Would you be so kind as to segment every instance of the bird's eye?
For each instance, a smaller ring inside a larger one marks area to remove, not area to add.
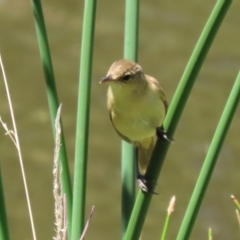
[[[128,74],[124,76],[121,78],[125,81],[128,81],[131,77],[132,76]]]

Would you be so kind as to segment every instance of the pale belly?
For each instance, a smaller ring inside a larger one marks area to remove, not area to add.
[[[132,141],[137,141],[152,137],[156,135],[156,128],[161,126],[163,122],[165,115],[165,109],[163,104],[160,100],[151,104],[144,104],[140,102],[137,104],[125,106],[124,108],[119,107],[121,106],[116,106],[112,113],[112,120],[115,127],[122,135],[126,137]]]

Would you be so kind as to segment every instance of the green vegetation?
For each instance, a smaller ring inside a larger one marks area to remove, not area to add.
[[[82,41],[80,53],[79,82],[76,129],[75,154],[74,164],[73,183],[71,181],[65,141],[62,124],[60,119],[61,130],[60,134],[61,144],[59,155],[59,164],[61,168],[61,181],[63,193],[66,197],[67,227],[68,240],[79,240],[84,230],[86,220],[85,216],[86,206],[87,174],[89,127],[90,100],[93,58],[95,23],[97,4],[96,0],[85,0],[82,35]],[[191,56],[174,95],[163,125],[169,138],[173,138],[185,106],[200,70],[213,43],[214,39],[232,1],[228,0],[218,0],[204,28]],[[240,100],[240,73],[239,73],[223,111],[207,154],[179,231],[177,240],[185,240],[189,239],[199,210],[210,180],[221,149]],[[139,240],[153,195],[140,191],[135,197],[135,151],[133,146],[123,141],[122,148],[122,240]],[[42,8],[40,0],[32,0],[32,8],[34,16],[39,49],[45,77],[45,83],[53,131],[55,137],[55,120],[59,103],[47,35]],[[141,3],[137,0],[126,0],[124,43],[124,57],[138,62],[139,9]],[[157,141],[146,175],[147,179],[154,179],[154,186],[157,183],[164,161],[171,143]],[[9,240],[7,217],[0,171],[0,240]],[[170,216],[173,211],[172,203],[163,228],[162,235],[157,239],[166,240],[169,229]],[[211,228],[208,233],[208,240],[213,239]],[[104,232],[99,234],[99,239],[104,239]],[[234,197],[235,203],[239,210],[239,204]]]

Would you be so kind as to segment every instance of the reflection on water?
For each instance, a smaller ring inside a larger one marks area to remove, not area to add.
[[[235,1],[229,11],[200,73],[175,135],[175,142],[171,147],[162,171],[157,188],[158,196],[154,196],[144,230],[143,239],[155,240],[161,231],[168,203],[172,195],[177,195],[177,202],[168,238],[174,240],[196,180],[222,110],[240,66],[239,44],[240,40],[239,23],[240,19],[238,11],[240,3]],[[39,239],[50,239],[54,233],[53,226],[52,176],[53,140],[44,85],[44,79],[39,56],[30,2],[5,1],[1,3],[0,40],[0,47],[11,91],[25,164],[37,231]],[[120,140],[112,129],[106,109],[106,89],[98,85],[99,79],[105,75],[110,63],[123,57],[124,2],[102,1],[98,3],[92,85],[90,125],[87,213],[94,204],[96,208],[87,239],[118,239],[120,235]],[[141,1],[140,22],[139,61],[145,71],[158,78],[164,88],[170,102],[189,57],[215,2],[182,1],[178,3],[171,1],[159,2],[161,1]],[[83,3],[59,1],[50,3],[44,0],[43,5],[51,49],[59,97],[64,106],[62,114],[71,170],[73,165],[79,57]],[[200,211],[192,236],[196,240],[206,238],[208,228],[212,226],[215,239],[228,239],[229,231],[233,236],[238,231],[233,206],[229,198],[232,193],[240,197],[238,184],[239,178],[239,122],[240,114],[238,110],[229,132]],[[0,158],[12,239],[31,239],[31,234],[17,156],[13,145],[0,127]],[[1,80],[0,87],[0,116],[10,125],[10,121],[4,88]]]

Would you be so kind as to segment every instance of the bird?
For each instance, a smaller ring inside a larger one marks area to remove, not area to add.
[[[152,76],[145,74],[141,66],[135,62],[127,59],[123,59],[114,62],[109,69],[106,76],[101,79],[99,83],[108,85],[107,98],[107,106],[111,122],[115,130],[120,137],[127,142],[133,144],[137,149],[137,161],[136,165],[137,169],[137,176],[139,187],[145,192],[155,193],[152,189],[149,182],[151,182],[145,178],[145,175],[151,155],[155,145],[157,138],[169,141],[166,133],[163,128],[163,124],[168,108],[168,103],[163,90],[158,81]]]

